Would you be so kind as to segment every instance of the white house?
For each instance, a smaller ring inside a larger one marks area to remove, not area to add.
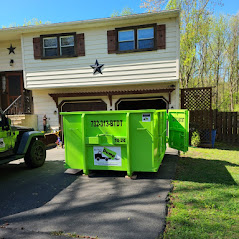
[[[180,54],[179,13],[178,9],[153,13],[148,13],[117,17],[31,26],[4,29],[0,29],[0,74],[2,95],[6,94],[2,101],[9,105],[19,95],[27,92],[32,94],[33,104],[33,110],[27,112],[38,116],[38,129],[43,130],[43,118],[45,114],[52,129],[58,129],[60,125],[59,111],[98,110],[146,109],[179,108],[179,60]],[[10,52],[15,46],[14,53]],[[20,80],[23,79],[23,86]],[[19,77],[11,77],[17,75]]]

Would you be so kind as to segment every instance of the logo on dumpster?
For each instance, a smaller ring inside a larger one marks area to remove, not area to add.
[[[151,120],[151,114],[149,113],[143,113],[142,116],[142,122],[150,122]]]
[[[94,148],[93,146],[94,164],[94,165],[103,166],[120,166],[122,165],[121,158],[121,147],[109,147],[95,146]]]
[[[104,148],[103,151],[103,153],[109,157],[110,159],[114,160],[115,156],[116,156],[116,152],[113,152],[113,151],[106,148]]]

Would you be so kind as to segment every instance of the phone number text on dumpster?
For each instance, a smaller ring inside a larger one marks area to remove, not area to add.
[[[122,120],[106,120],[102,121],[104,120],[98,121],[98,120],[96,121],[91,121],[91,127],[122,127],[123,120],[122,122]]]

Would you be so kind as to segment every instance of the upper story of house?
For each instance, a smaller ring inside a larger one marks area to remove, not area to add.
[[[179,63],[180,51],[179,16],[179,10],[157,12],[109,18],[70,22],[23,27],[4,29],[0,29],[0,71],[14,71],[23,70],[24,82],[24,87],[30,90],[37,89],[63,88],[105,86],[113,85],[136,84],[164,83],[177,82],[179,77]],[[102,74],[94,74],[91,65],[95,65],[97,59],[99,64],[105,65],[101,68]],[[15,47],[14,54],[10,54],[5,50],[11,46]],[[9,66],[12,59],[14,63]]]

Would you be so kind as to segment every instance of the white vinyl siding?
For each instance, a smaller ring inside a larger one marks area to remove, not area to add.
[[[46,114],[48,119],[48,123],[53,130],[58,130],[59,126],[58,110],[54,101],[49,95],[49,93],[55,93],[80,92],[78,91],[85,92],[93,92],[91,91],[97,92],[105,91],[130,90],[155,89],[160,87],[164,88],[167,87],[167,84],[156,84],[148,85],[144,84],[140,85],[135,86],[131,85],[127,86],[114,86],[98,87],[94,87],[94,89],[90,88],[72,88],[61,90],[63,89],[54,89],[32,90],[33,97],[34,109],[34,114],[38,114],[38,128],[41,132],[43,129],[43,125],[42,120],[44,115]],[[107,105],[107,110],[115,110],[115,103],[121,98],[127,98],[150,97],[159,97],[159,96],[163,97],[167,100],[169,100],[169,96],[168,93],[156,93],[154,94],[126,95],[114,95],[112,98],[112,106],[110,106],[109,100],[107,96],[91,96],[68,98],[59,98],[59,103],[64,100],[79,100],[100,99],[104,101]],[[178,108],[179,102],[179,98],[177,93],[178,89],[171,93],[171,103],[169,106],[169,108],[173,107],[174,109]],[[177,84],[175,81],[174,83],[172,83],[176,85],[177,88]],[[55,114],[54,112],[58,112]]]
[[[33,48],[32,41],[33,37],[39,37],[36,35],[28,35],[23,36],[23,40],[25,71],[26,89],[33,89],[56,88],[66,88],[75,87],[116,85],[143,84],[165,82],[174,82],[178,81],[177,66],[178,62],[177,43],[177,29],[176,18],[157,23],[159,24],[166,24],[166,49],[161,50],[141,52],[121,54],[108,54],[107,43],[107,31],[114,29],[114,27],[125,27],[123,26],[116,26],[109,29],[104,28],[76,29],[75,28],[70,30],[79,33],[85,32],[85,49],[86,55],[82,57],[41,60],[34,60],[33,53]],[[94,64],[96,58],[100,64],[104,64],[103,74],[94,75],[90,65]],[[145,24],[150,24],[155,22],[145,22]],[[50,32],[54,34],[58,32]]]
[[[0,72],[3,71],[16,71],[23,70],[22,60],[21,41],[22,40],[17,40],[19,41],[8,41],[0,42]],[[10,53],[12,54],[9,54],[9,50],[6,48],[9,48],[12,43],[13,48],[14,47],[16,47],[14,51],[15,53],[16,54]],[[13,66],[10,66],[10,60],[13,59],[14,61],[14,62]]]

